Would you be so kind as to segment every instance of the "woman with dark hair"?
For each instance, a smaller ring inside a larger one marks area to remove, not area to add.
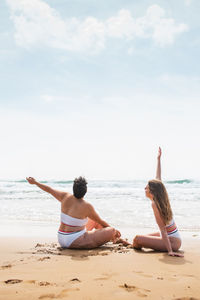
[[[88,249],[95,248],[104,244],[109,241],[114,241],[121,236],[119,231],[111,227],[106,221],[102,220],[93,207],[90,203],[86,202],[83,198],[87,191],[87,182],[84,177],[80,177],[75,179],[73,185],[73,195],[67,192],[59,191],[52,188],[37,181],[33,177],[28,177],[27,180],[30,184],[34,184],[44,191],[49,193],[61,202],[61,221],[58,233],[58,241],[61,247],[66,248],[71,248]],[[96,227],[95,224],[99,224],[100,229],[92,230]]]
[[[160,232],[153,233],[145,235],[136,235],[133,241],[133,247],[137,249],[146,248],[150,248],[159,251],[167,251],[169,256],[178,256],[182,257],[183,255],[177,252],[181,246],[181,238],[179,232],[175,223],[173,219],[173,216],[167,192],[165,187],[161,180],[161,164],[160,160],[161,156],[161,148],[159,148],[157,162],[156,179],[150,180],[145,188],[145,192],[146,196],[152,201],[152,207],[156,221],[160,230]]]

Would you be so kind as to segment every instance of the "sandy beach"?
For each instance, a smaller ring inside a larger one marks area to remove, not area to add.
[[[49,239],[45,241],[43,238],[21,238],[17,237],[9,238],[0,238],[0,300],[9,300],[18,299],[22,300],[43,299],[110,299],[168,299],[195,300],[200,299],[200,240],[198,235],[184,240],[183,246],[185,257],[181,258],[170,257],[164,253],[149,251],[138,251],[118,245],[108,244],[100,248],[93,250],[64,250],[58,247],[56,240]]]

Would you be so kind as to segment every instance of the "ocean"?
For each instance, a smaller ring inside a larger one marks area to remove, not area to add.
[[[11,181],[5,180],[0,180],[0,236],[22,235],[26,236],[33,235],[55,236],[60,218],[60,203],[50,195],[40,190],[37,186],[28,184],[26,180]],[[148,182],[142,180],[124,181],[99,181],[91,180],[88,184],[88,190],[85,199],[91,203],[102,218],[115,227],[130,238],[136,233],[158,231],[158,229],[151,206],[150,200],[145,197],[144,188]],[[200,234],[200,224],[199,220],[200,214],[200,182],[186,179],[185,180],[163,181],[166,187],[168,192],[174,216],[175,221],[180,231]],[[54,188],[65,191],[72,192],[72,181],[44,181],[42,182]]]

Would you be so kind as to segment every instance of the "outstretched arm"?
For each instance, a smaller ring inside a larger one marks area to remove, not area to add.
[[[35,184],[36,185],[41,189],[46,192],[49,193],[57,199],[57,200],[62,201],[67,194],[66,192],[56,190],[44,184],[40,183],[37,181],[32,177],[26,177],[27,181],[31,184]]]
[[[156,179],[161,180],[161,158],[162,152],[160,146],[158,150],[157,162],[156,175]]]

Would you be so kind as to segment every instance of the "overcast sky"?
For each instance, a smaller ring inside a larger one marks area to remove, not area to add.
[[[200,126],[200,21],[199,16],[200,0],[172,0],[166,1],[106,0],[0,0],[0,99],[1,179],[21,179],[27,176],[32,176],[41,179],[71,179],[79,175],[84,175],[89,179],[145,179],[154,178],[157,148],[161,146],[163,150],[163,179],[178,179],[189,178],[200,179],[200,140],[199,136]]]

